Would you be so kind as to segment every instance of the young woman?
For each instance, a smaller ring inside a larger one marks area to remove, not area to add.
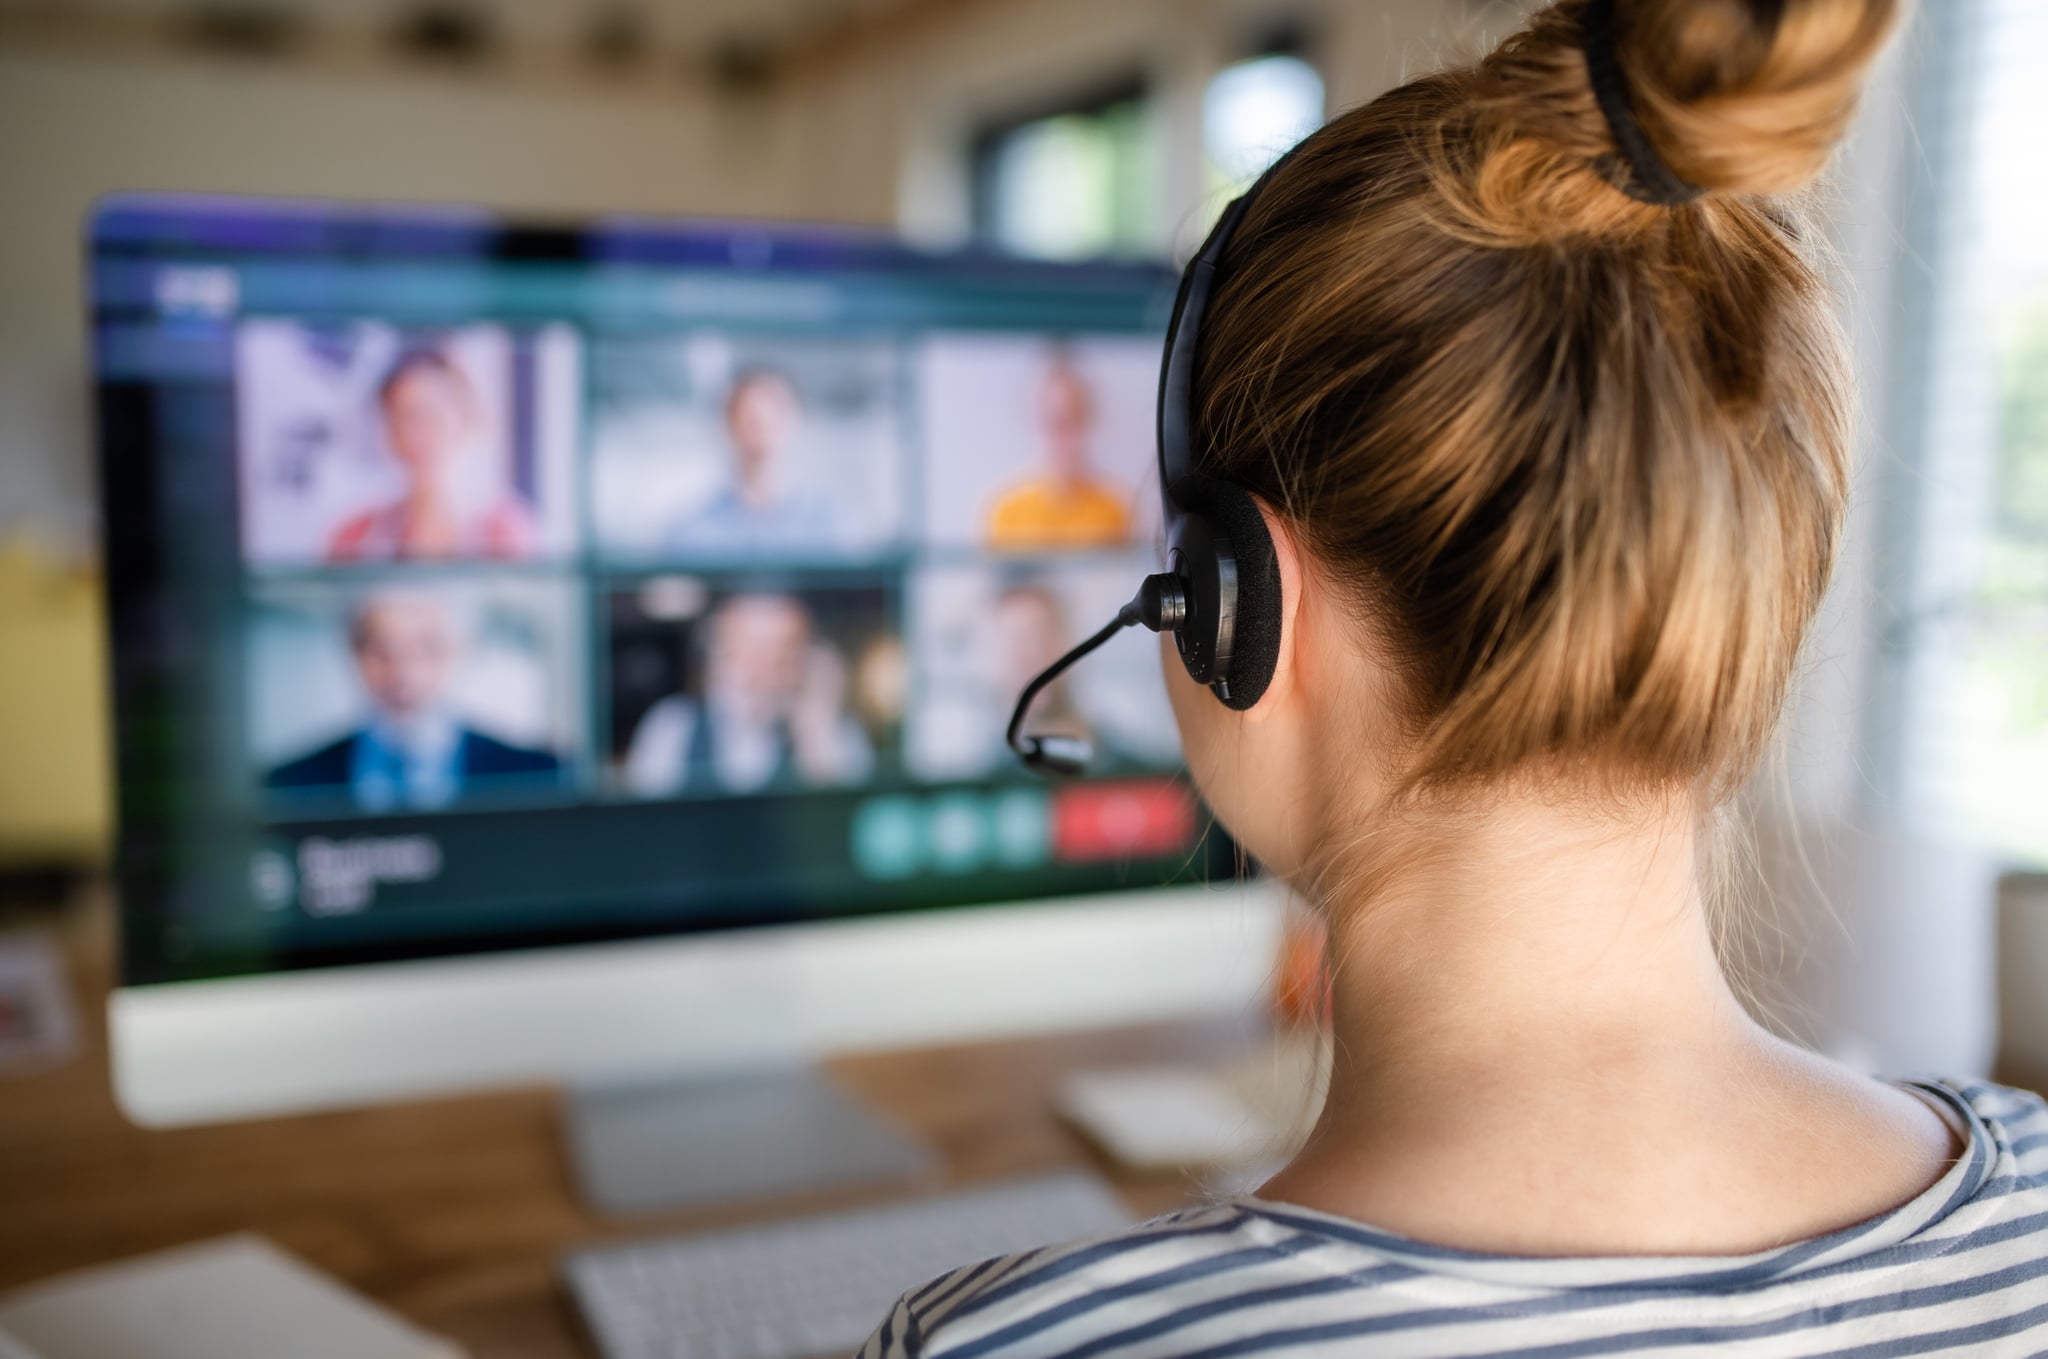
[[[1193,777],[1240,843],[1327,915],[1334,972],[1334,1075],[1321,1121],[1301,1155],[1260,1191],[1100,1240],[972,1266],[907,1295],[868,1345],[870,1356],[1581,1355],[1724,1349],[1748,1355],[2048,1353],[2048,1105],[1986,1084],[1872,1081],[1775,1038],[1746,1015],[1717,966],[1698,865],[1713,815],[1758,762],[1831,567],[1849,478],[1849,379],[1810,225],[1784,196],[1813,180],[1848,123],[1861,80],[1899,19],[1897,0],[1563,0],[1477,66],[1420,79],[1332,122],[1268,175],[1224,249],[1198,352],[1194,402],[1197,469],[1254,494],[1277,549],[1282,635],[1270,685],[1242,712],[1166,666]]]

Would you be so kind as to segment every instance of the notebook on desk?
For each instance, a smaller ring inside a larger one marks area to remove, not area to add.
[[[297,1359],[464,1359],[463,1350],[389,1313],[259,1237],[240,1234],[71,1273],[0,1297],[0,1359],[221,1359],[225,1356],[290,1355]]]

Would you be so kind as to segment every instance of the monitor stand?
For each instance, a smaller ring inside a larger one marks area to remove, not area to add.
[[[821,1191],[863,1182],[912,1179],[935,1171],[939,1162],[930,1150],[833,1085],[822,1073],[805,1065],[686,1076],[669,1081],[586,1085],[564,1093],[564,1120],[569,1159],[584,1201],[601,1214],[622,1215],[701,1207],[729,1201]]]

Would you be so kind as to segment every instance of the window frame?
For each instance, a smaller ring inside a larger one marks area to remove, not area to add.
[[[1003,248],[997,233],[1000,149],[1009,137],[1032,125],[1061,117],[1098,118],[1122,107],[1148,105],[1157,95],[1157,83],[1143,67],[1134,67],[1110,78],[1082,86],[1075,93],[1010,108],[1005,112],[978,120],[966,141],[965,154],[969,203],[969,229],[972,240],[994,249]]]

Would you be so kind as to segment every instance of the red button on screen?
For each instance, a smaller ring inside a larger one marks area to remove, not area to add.
[[[1167,780],[1076,787],[1058,792],[1053,801],[1053,849],[1057,862],[1078,863],[1165,856],[1186,850],[1196,838],[1196,805],[1186,786]]]

